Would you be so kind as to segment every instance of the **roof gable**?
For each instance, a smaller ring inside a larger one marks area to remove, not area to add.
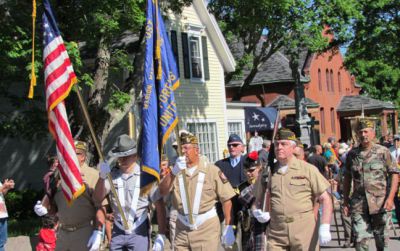
[[[236,63],[232,54],[220,29],[213,15],[211,15],[208,11],[204,0],[193,0],[193,6],[197,12],[199,17],[201,21],[206,27],[207,32],[210,40],[213,44],[215,46],[215,50],[226,72],[234,72],[236,65]]]

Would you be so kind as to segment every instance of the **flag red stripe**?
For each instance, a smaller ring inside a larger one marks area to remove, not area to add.
[[[65,83],[55,90],[48,98],[47,107],[48,105],[47,109],[51,109],[50,108],[59,98],[60,97],[70,89],[70,84],[74,76],[70,76],[72,75],[70,74],[66,83]]]

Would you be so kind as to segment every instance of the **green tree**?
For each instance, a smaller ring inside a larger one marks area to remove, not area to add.
[[[279,50],[285,50],[294,65],[298,59],[300,51],[307,48],[312,52],[321,51],[347,40],[349,36],[349,27],[350,21],[357,13],[357,1],[353,0],[322,1],[306,0],[257,0],[251,1],[229,0],[209,0],[209,8],[219,21],[229,44],[237,60],[237,70],[233,73],[226,76],[226,83],[238,77],[242,77],[244,69],[249,69],[249,73],[244,78],[242,86],[238,90],[234,99],[239,100],[254,78],[260,66]],[[335,34],[335,39],[330,41],[321,34],[327,25],[330,33]],[[264,40],[260,37],[267,32]]]
[[[349,44],[346,54],[345,63],[351,72],[356,76],[356,80],[362,87],[369,96],[388,101],[394,101],[395,105],[400,109],[400,43],[399,39],[400,33],[400,2],[396,0],[381,0],[373,1],[365,0],[360,2],[362,16],[354,21],[354,36]]]
[[[53,10],[79,80],[79,85],[85,95],[92,121],[101,144],[103,144],[110,131],[124,116],[139,97],[142,79],[145,10],[146,0],[86,0],[68,1],[51,1]],[[42,6],[38,0],[38,7],[36,28],[36,70],[38,78],[38,86],[35,91],[35,96],[33,100],[26,99],[29,81],[29,69],[31,58],[31,38],[32,30],[31,17],[32,7],[30,1],[0,0],[0,19],[2,24],[0,28],[0,93],[1,101],[7,104],[8,109],[0,115],[0,136],[22,137],[26,139],[33,139],[40,136],[47,135],[47,118],[44,110],[45,106],[43,82],[43,72],[41,54],[42,50],[41,23]],[[72,93],[67,100],[73,132],[77,132],[80,127],[85,127],[77,99]],[[162,9],[171,9],[176,12],[180,11],[183,6],[190,4],[191,0],[162,1]],[[110,74],[121,76],[123,71],[128,72],[128,78],[121,80],[117,83],[110,78]],[[123,38],[130,38],[135,43],[123,43]],[[84,130],[82,137],[89,140],[88,130]]]

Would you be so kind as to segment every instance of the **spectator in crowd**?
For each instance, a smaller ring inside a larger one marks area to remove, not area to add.
[[[36,246],[36,251],[54,251],[56,247],[56,242],[57,238],[56,233],[58,225],[58,217],[55,215],[45,214],[47,215],[42,216],[42,227],[39,232],[38,236],[39,240],[37,245]]]
[[[307,160],[307,162],[317,167],[321,174],[326,178],[327,178],[329,173],[328,166],[326,159],[322,156],[321,157],[322,152],[322,148],[321,145],[316,145],[309,148],[311,153],[310,156]]]
[[[4,195],[6,195],[9,190],[14,188],[15,184],[13,180],[11,179],[5,179],[2,184],[0,181],[0,251],[4,251],[4,247],[6,243],[8,236],[8,231],[7,224],[8,214],[7,209],[5,203]]]
[[[271,142],[272,141],[264,139],[266,140],[263,140],[262,149],[258,151],[258,155],[261,162],[262,166],[265,166],[267,164],[268,160],[269,153],[271,145]]]

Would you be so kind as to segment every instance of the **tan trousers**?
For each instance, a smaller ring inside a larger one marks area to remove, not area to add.
[[[314,233],[318,230],[316,226],[316,221],[313,212],[311,212],[295,216],[292,222],[286,223],[288,222],[287,217],[283,217],[281,216],[277,217],[271,216],[271,221],[269,225],[268,231],[267,250],[272,251],[288,250],[293,251],[312,251],[319,250],[318,235]]]
[[[184,251],[188,250],[195,251],[205,251],[218,250],[220,239],[220,227],[219,218],[216,216],[206,221],[196,230],[191,230],[180,222],[179,219],[176,222],[175,248],[175,251]]]

